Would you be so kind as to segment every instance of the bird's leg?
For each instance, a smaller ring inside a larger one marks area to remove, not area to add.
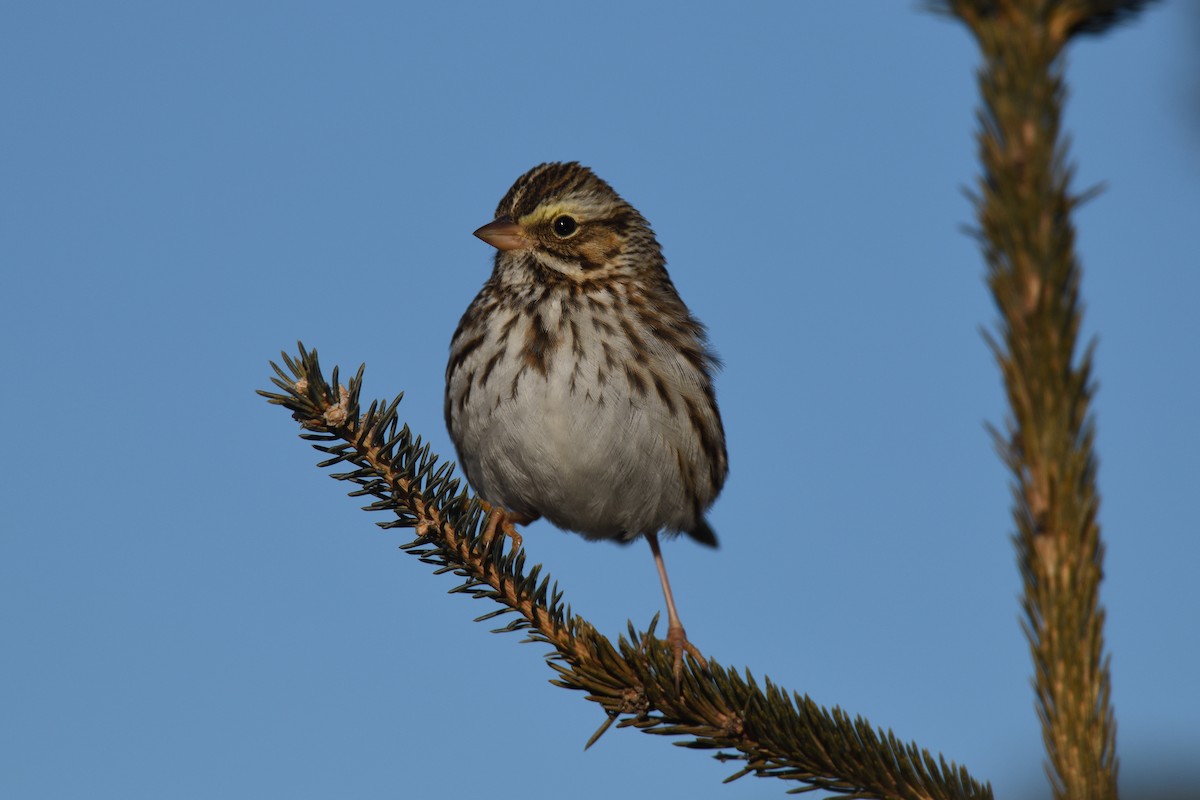
[[[660,578],[667,608],[669,622],[666,642],[674,654],[674,663],[673,670],[677,691],[680,685],[683,663],[683,655],[685,651],[695,659],[703,668],[707,668],[707,663],[697,648],[688,641],[685,631],[678,616],[661,552],[656,534],[647,534],[646,538],[652,551]]]
[[[515,525],[525,525],[537,519],[539,515],[530,515],[506,510],[492,505],[486,501],[479,499],[479,504],[488,514],[488,521],[482,539],[485,544],[490,543],[498,529],[510,538],[512,552],[521,549],[523,542],[521,535],[515,530]]]

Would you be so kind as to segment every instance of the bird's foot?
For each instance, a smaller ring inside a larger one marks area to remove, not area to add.
[[[673,654],[673,672],[676,691],[680,691],[683,665],[683,657],[685,652],[689,655],[699,664],[701,668],[707,670],[707,662],[699,651],[687,638],[684,628],[679,625],[669,627],[665,641]]]
[[[483,500],[479,500],[479,504],[488,514],[488,521],[482,537],[485,546],[490,543],[498,531],[509,537],[511,544],[511,551],[515,552],[521,549],[523,545],[523,537],[516,531],[515,524],[524,525],[537,519],[537,515],[526,515],[496,507]]]

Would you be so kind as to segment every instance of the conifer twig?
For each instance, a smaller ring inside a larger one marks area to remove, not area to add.
[[[1073,35],[1103,31],[1147,5],[1145,0],[946,0],[943,7],[964,20],[979,42],[986,63],[978,75],[982,101],[978,139],[983,172],[975,199],[989,286],[1000,314],[996,337],[985,334],[1000,367],[1010,407],[1006,432],[993,431],[998,449],[1012,472],[1016,546],[1024,584],[1023,625],[1034,662],[1037,707],[1048,757],[1047,771],[1057,799],[1093,800],[1116,799],[1117,760],[1108,660],[1104,653],[1104,612],[1098,601],[1104,551],[1097,517],[1099,502],[1091,411],[1093,346],[1075,352],[1082,316],[1080,297],[1081,267],[1075,254],[1071,214],[1084,197],[1071,195],[1066,142],[1060,131],[1064,95],[1062,50]]]
[[[348,470],[331,476],[357,485],[350,495],[373,498],[364,510],[393,514],[381,528],[412,527],[418,537],[401,548],[443,573],[453,573],[464,581],[450,592],[494,601],[499,607],[479,617],[479,621],[512,614],[512,619],[494,632],[526,631],[527,640],[552,646],[547,663],[557,672],[556,685],[580,691],[603,708],[606,718],[588,745],[612,725],[683,738],[679,746],[719,751],[715,758],[743,762],[729,781],[748,774],[780,778],[800,784],[792,792],[820,789],[847,797],[943,800],[992,797],[990,786],[977,783],[965,770],[837,708],[828,711],[804,696],[727,668],[709,658],[707,671],[688,660],[677,692],[672,653],[659,641],[633,627],[614,644],[564,605],[563,594],[538,565],[526,570],[525,551],[505,552],[505,536],[484,537],[485,511],[430,449],[397,420],[399,398],[359,408],[363,368],[343,388],[336,368],[327,382],[315,353],[300,345],[298,357],[282,355],[286,370],[274,364],[276,392],[260,391],[270,402],[288,408],[305,431],[300,435],[329,457],[320,466],[346,465]]]

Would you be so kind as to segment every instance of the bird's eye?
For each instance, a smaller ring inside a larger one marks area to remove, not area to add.
[[[556,235],[561,238],[567,238],[576,232],[578,225],[575,219],[567,215],[562,215],[553,220],[553,229]]]

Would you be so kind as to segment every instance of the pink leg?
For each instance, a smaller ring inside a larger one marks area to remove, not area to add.
[[[647,534],[646,538],[652,551],[660,578],[667,607],[669,625],[666,641],[674,654],[674,672],[677,688],[681,679],[684,651],[688,653],[703,667],[707,667],[707,663],[697,648],[688,641],[676,609],[665,566],[656,534]]]

